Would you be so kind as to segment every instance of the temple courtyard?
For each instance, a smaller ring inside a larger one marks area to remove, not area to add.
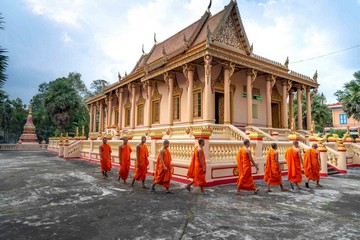
[[[264,181],[255,181],[256,185],[263,188],[257,196],[246,192],[239,196],[235,195],[236,184],[222,185],[206,189],[207,195],[200,195],[196,188],[190,193],[184,188],[184,184],[173,182],[171,186],[174,194],[165,194],[159,185],[155,194],[141,188],[138,182],[134,189],[117,181],[118,168],[114,168],[107,180],[101,177],[98,164],[77,159],[71,160],[64,160],[51,153],[45,152],[0,152],[0,239],[360,239],[360,168],[349,169],[346,175],[337,174],[320,180],[324,188],[309,191],[303,190],[296,192],[280,192],[278,188],[273,188],[273,193],[266,193]],[[152,184],[152,177],[148,177],[146,185]],[[284,179],[284,183],[287,187],[289,183]]]

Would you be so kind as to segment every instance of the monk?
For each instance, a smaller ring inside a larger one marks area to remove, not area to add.
[[[282,182],[281,170],[280,165],[278,158],[277,145],[276,143],[271,143],[271,148],[268,152],[266,158],[266,162],[264,174],[264,180],[267,184],[267,192],[271,192],[270,187],[270,185],[275,185],[273,186],[279,185],[281,190],[282,191],[286,191],[287,189],[283,187]]]
[[[170,181],[172,174],[172,167],[171,162],[172,160],[170,152],[168,148],[169,146],[169,142],[168,140],[164,140],[162,149],[160,151],[157,158],[156,167],[154,175],[154,182],[152,186],[151,191],[154,192],[155,190],[155,185],[157,184],[162,186],[166,188],[165,193],[169,194],[170,193],[174,193],[170,191]]]
[[[318,147],[316,143],[314,143],[311,148],[307,150],[304,154],[304,174],[307,180],[305,184],[306,188],[309,188],[309,182],[310,180],[318,182],[317,183],[316,187],[321,187],[323,186],[319,184],[320,178],[321,162],[319,153],[317,149]]]
[[[253,179],[252,175],[251,166],[254,165],[258,171],[259,169],[257,165],[253,160],[250,148],[250,142],[247,138],[244,141],[244,147],[240,148],[240,149],[237,155],[237,159],[238,169],[239,175],[237,183],[237,190],[236,194],[239,195],[241,190],[254,191],[254,194],[257,194],[260,189],[261,188],[256,188]]]
[[[147,170],[149,163],[148,159],[149,155],[148,149],[146,144],[146,137],[142,135],[141,139],[141,143],[138,144],[136,148],[136,157],[137,155],[135,166],[135,171],[131,186],[132,187],[134,186],[135,180],[138,181],[142,181],[142,186],[143,188],[147,188],[145,185],[145,181],[147,173]]]
[[[126,138],[122,138],[123,142],[123,145],[119,146],[119,154],[120,168],[118,176],[118,182],[121,178],[123,181],[125,185],[128,177],[130,168],[130,155],[132,151],[131,147],[126,143],[128,143],[128,139],[125,137]]]
[[[186,188],[190,193],[191,189],[191,185],[195,183],[196,184],[200,187],[201,193],[201,194],[205,194],[204,189],[205,184],[206,186],[206,161],[203,147],[204,147],[205,143],[205,139],[201,138],[199,139],[198,140],[198,147],[195,147],[191,162],[189,169],[187,173],[187,177],[192,179],[194,180],[187,185],[186,184]]]
[[[112,150],[109,144],[107,144],[107,140],[104,136],[103,140],[103,144],[99,146],[100,164],[102,176],[103,174],[104,178],[106,178],[108,177],[107,172],[110,171],[111,171],[112,164],[111,163],[111,154]]]
[[[298,184],[302,182],[302,172],[301,168],[302,162],[301,152],[299,147],[299,143],[298,141],[294,141],[292,147],[288,148],[285,154],[285,158],[287,162],[288,170],[288,179],[290,182],[291,189],[294,190],[294,184],[293,186],[294,182],[296,186],[299,191],[300,188]]]

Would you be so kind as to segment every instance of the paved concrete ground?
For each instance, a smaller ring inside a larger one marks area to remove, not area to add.
[[[79,160],[64,160],[46,152],[0,152],[0,239],[209,239],[360,239],[360,169],[349,170],[348,175],[336,175],[321,180],[324,188],[311,191],[289,192],[280,192],[277,188],[271,193],[261,191],[258,195],[244,194],[240,196],[235,195],[235,184],[217,186],[206,190],[209,195],[199,195],[197,190],[188,193],[183,184],[173,183],[172,188],[175,194],[164,194],[159,186],[156,194],[140,188],[139,182],[134,189],[117,181],[117,169],[110,173],[109,179],[102,179],[98,164]],[[256,181],[257,186],[266,187],[262,181]],[[147,184],[151,184],[152,179],[148,177]]]

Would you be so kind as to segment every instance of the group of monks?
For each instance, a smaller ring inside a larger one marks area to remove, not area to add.
[[[305,151],[304,156],[304,160],[302,160],[301,152],[298,141],[294,141],[292,146],[286,151],[285,156],[288,168],[288,179],[292,190],[295,190],[294,184],[298,190],[301,189],[299,185],[302,181],[302,168],[307,180],[305,187],[309,190],[309,181],[316,181],[318,187],[322,187],[319,182],[320,180],[319,173],[321,169],[320,156],[317,148],[317,144],[313,144],[311,148]],[[237,190],[236,194],[240,194],[240,190],[252,191],[256,194],[260,189],[255,186],[252,174],[252,166],[259,170],[258,166],[253,159],[250,147],[250,140],[244,139],[244,146],[240,148],[236,158],[239,176],[237,183]],[[154,173],[154,181],[150,189],[151,193],[155,191],[155,186],[160,185],[164,187],[166,193],[174,193],[170,191],[170,181],[172,176],[173,168],[171,164],[172,159],[169,149],[169,140],[164,140],[163,145],[158,155]],[[187,177],[193,180],[184,187],[190,192],[191,187],[194,183],[200,187],[201,194],[205,194],[204,188],[206,185],[206,162],[204,150],[205,140],[200,137],[198,144],[195,148],[187,174]],[[267,184],[267,192],[271,192],[270,186],[280,186],[281,191],[287,191],[288,189],[283,187],[282,180],[281,167],[279,161],[279,154],[277,150],[277,144],[273,143],[267,154],[264,175],[264,180]],[[143,136],[140,143],[136,147],[136,156],[134,176],[131,183],[133,188],[135,181],[142,181],[142,187],[147,189],[145,182],[149,162],[148,158],[149,154],[146,143],[146,137]],[[118,176],[118,180],[122,179],[125,184],[130,170],[130,155],[132,151],[127,138],[123,138],[123,143],[119,148],[119,152],[120,168]],[[103,137],[103,143],[99,149],[100,154],[101,170],[104,177],[108,177],[107,172],[111,170],[111,147],[107,143],[107,139]]]

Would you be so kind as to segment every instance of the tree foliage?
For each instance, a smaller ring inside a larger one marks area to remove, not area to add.
[[[2,88],[6,81],[7,77],[5,73],[7,65],[8,65],[8,56],[6,56],[6,52],[8,52],[0,46],[0,89]],[[0,12],[0,30],[4,28],[3,25],[4,22]]]
[[[316,129],[315,128],[316,132],[324,132],[324,127],[331,126],[332,126],[332,115],[331,110],[327,108],[326,99],[323,93],[313,96],[313,101],[311,105],[311,112],[312,120],[314,120]],[[303,129],[307,129],[306,104],[306,94],[302,94],[302,113],[303,125]],[[298,110],[297,101],[297,97],[294,97],[293,103],[294,105],[294,116],[296,124],[298,125],[298,117],[297,108]]]
[[[335,96],[336,96],[338,101],[343,105],[344,111],[347,115],[349,117],[351,116],[358,121],[360,121],[360,71],[354,73],[354,79],[349,82],[344,84],[344,88],[345,89],[336,91]]]
[[[100,79],[96,80],[94,80],[91,84],[90,89],[92,90],[91,95],[92,96],[93,96],[97,95],[101,93],[104,87],[109,86],[110,83],[108,81]]]

